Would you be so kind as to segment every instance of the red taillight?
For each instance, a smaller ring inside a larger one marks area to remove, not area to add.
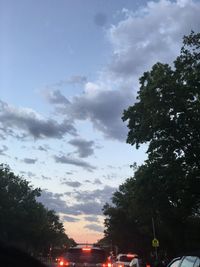
[[[110,262],[105,262],[107,263],[103,263],[102,266],[103,267],[112,267],[112,263]]]
[[[118,264],[118,267],[124,267],[124,264]]]
[[[91,248],[89,247],[85,247],[81,249],[83,250],[81,251],[86,252],[91,252]]]
[[[133,254],[127,254],[126,256],[129,258],[133,258],[137,255]]]
[[[59,266],[68,266],[69,264],[69,262],[63,259],[60,259],[59,262]]]

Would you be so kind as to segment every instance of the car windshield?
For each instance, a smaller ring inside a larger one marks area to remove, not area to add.
[[[106,258],[105,251],[103,250],[96,249],[92,249],[89,251],[84,251],[80,248],[81,249],[69,249],[67,253],[65,254],[65,258],[67,258],[67,260],[71,262],[82,263],[100,263],[104,262]]]

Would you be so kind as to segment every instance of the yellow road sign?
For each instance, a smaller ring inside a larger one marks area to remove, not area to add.
[[[159,240],[155,238],[152,240],[152,246],[155,247],[159,247]]]

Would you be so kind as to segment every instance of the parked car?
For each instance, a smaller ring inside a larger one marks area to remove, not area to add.
[[[145,267],[144,263],[142,259],[138,257],[134,257],[131,261],[129,265],[131,267]]]
[[[183,257],[178,256],[180,257],[177,257],[173,259],[168,263],[167,267],[178,267],[180,262],[182,258]]]
[[[137,257],[139,256],[136,254],[128,253],[126,254],[119,254],[117,255],[115,263],[114,262],[113,267],[130,267],[129,265],[132,260]]]
[[[183,255],[185,256],[178,257],[172,260],[167,266],[168,267],[200,267],[200,253],[190,253],[187,255]]]

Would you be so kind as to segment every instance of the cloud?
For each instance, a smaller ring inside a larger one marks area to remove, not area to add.
[[[24,137],[30,135],[36,139],[41,138],[56,138],[60,139],[67,133],[71,135],[76,135],[76,130],[72,124],[72,123],[65,119],[61,124],[52,119],[45,119],[38,114],[34,111],[30,109],[20,108],[15,108],[0,100],[0,124],[6,133],[13,136],[13,130],[16,129],[25,133]]]
[[[104,228],[101,226],[97,224],[89,224],[84,227],[84,228],[98,232],[103,232]]]
[[[70,140],[69,143],[70,144],[76,147],[77,149],[76,153],[80,156],[78,157],[85,158],[89,156],[94,154],[94,148],[93,150],[94,142],[92,141],[87,141],[83,139],[79,138],[79,140],[77,137],[76,139]]]
[[[27,171],[29,172],[21,171],[20,172],[23,176],[27,176],[29,178],[34,178],[36,176],[33,172]]]
[[[76,188],[80,187],[82,184],[80,182],[76,181],[63,181],[61,184]]]
[[[112,90],[104,88],[103,89],[103,85],[99,85],[92,83],[86,83],[85,91],[82,95],[76,96],[71,100],[70,104],[64,105],[62,102],[60,108],[56,111],[66,116],[72,121],[81,120],[88,120],[92,123],[95,128],[103,133],[106,138],[115,139],[122,141],[126,139],[127,134],[127,130],[123,123],[121,119],[123,112],[130,104],[132,104],[134,99],[132,91],[124,89],[122,90]]]
[[[104,188],[100,190],[100,189],[92,191],[83,191],[67,192],[63,194],[55,194],[46,190],[43,190],[41,195],[38,199],[38,201],[43,203],[47,208],[55,210],[57,213],[61,213],[67,215],[71,215],[75,216],[80,215],[90,215],[89,219],[87,220],[92,221],[92,216],[93,218],[93,222],[95,216],[102,215],[102,210],[103,206],[106,202],[110,202],[110,198],[112,197],[112,194],[117,188],[106,186]],[[65,196],[69,196],[72,200],[72,197],[75,201],[75,202],[69,206],[66,201],[61,198]]]
[[[42,91],[45,98],[50,102],[56,104],[60,104],[58,103],[62,102],[67,104],[69,102],[68,99],[60,95],[60,90],[59,92],[58,88],[61,88],[67,85],[82,85],[86,83],[87,81],[87,77],[82,75],[73,75],[67,79],[63,79],[59,81],[49,85],[48,84],[44,90],[42,90]],[[52,92],[51,89],[54,89]]]
[[[102,210],[103,206],[99,203],[94,201],[89,201],[87,202],[73,205],[73,211],[75,211],[79,214],[97,215],[102,215]]]
[[[52,178],[42,175],[43,176],[41,176],[43,180],[52,180]]]
[[[9,149],[8,148],[7,146],[3,145],[1,149],[0,147],[0,155],[5,156],[6,156],[5,152]]]
[[[66,205],[66,201],[61,198],[64,195],[60,194],[55,194],[46,190],[43,190],[40,197],[39,196],[37,200],[45,205],[47,208],[55,210],[57,213],[61,213],[69,215],[75,215],[73,216],[86,214],[87,215],[102,215],[102,206],[101,204],[94,201],[88,201],[84,203],[76,203],[70,206]],[[71,191],[70,193],[70,197],[72,195]],[[63,194],[66,195],[68,194]]]
[[[97,216],[86,216],[83,218],[87,221],[92,222],[99,222],[99,220]]]
[[[95,179],[93,183],[93,184],[97,185],[101,185],[103,183],[99,180],[101,179]]]
[[[66,172],[67,175],[73,175],[73,172],[71,171]]]
[[[113,49],[113,57],[108,69],[116,78],[118,77],[126,79],[136,76],[141,76],[143,72],[147,70],[158,61],[165,63],[171,63],[179,53],[182,42],[183,35],[188,35],[192,30],[199,31],[200,19],[200,3],[194,1],[188,0],[168,1],[170,0],[161,0],[159,1],[148,1],[145,7],[140,8],[135,12],[130,12],[126,11],[125,18],[116,25],[114,25],[110,28],[108,33]]]
[[[40,146],[42,145],[38,146],[37,150],[38,148],[38,150],[47,152],[47,151],[51,148],[47,145]]]
[[[46,98],[48,101],[49,102],[53,104],[68,104],[70,103],[68,99],[63,95],[61,93],[59,90],[47,90],[49,91],[45,91],[45,94]]]
[[[80,215],[81,213],[80,211],[76,210],[72,207],[71,206],[67,206],[66,201],[61,198],[62,196],[62,194],[55,194],[46,190],[43,190],[40,197],[37,198],[38,202],[40,202],[44,204],[48,209],[54,210],[58,213],[68,214],[75,215]]]
[[[74,165],[80,167],[81,167],[86,170],[91,172],[96,169],[96,167],[91,165],[88,163],[82,160],[73,158],[67,156],[63,156],[64,155],[60,156],[54,156],[55,161],[58,163],[67,164]]]
[[[28,158],[24,158],[23,161],[28,164],[35,164],[37,161],[37,159]]]
[[[73,217],[65,215],[63,217],[62,215],[62,220],[68,222],[76,222],[80,220],[80,219]]]
[[[106,202],[110,202],[112,195],[116,190],[117,188],[106,185],[103,189],[98,189],[91,191],[77,191],[74,193],[74,197],[75,197],[77,201],[85,203],[90,202],[96,202],[101,204],[102,207]]]

